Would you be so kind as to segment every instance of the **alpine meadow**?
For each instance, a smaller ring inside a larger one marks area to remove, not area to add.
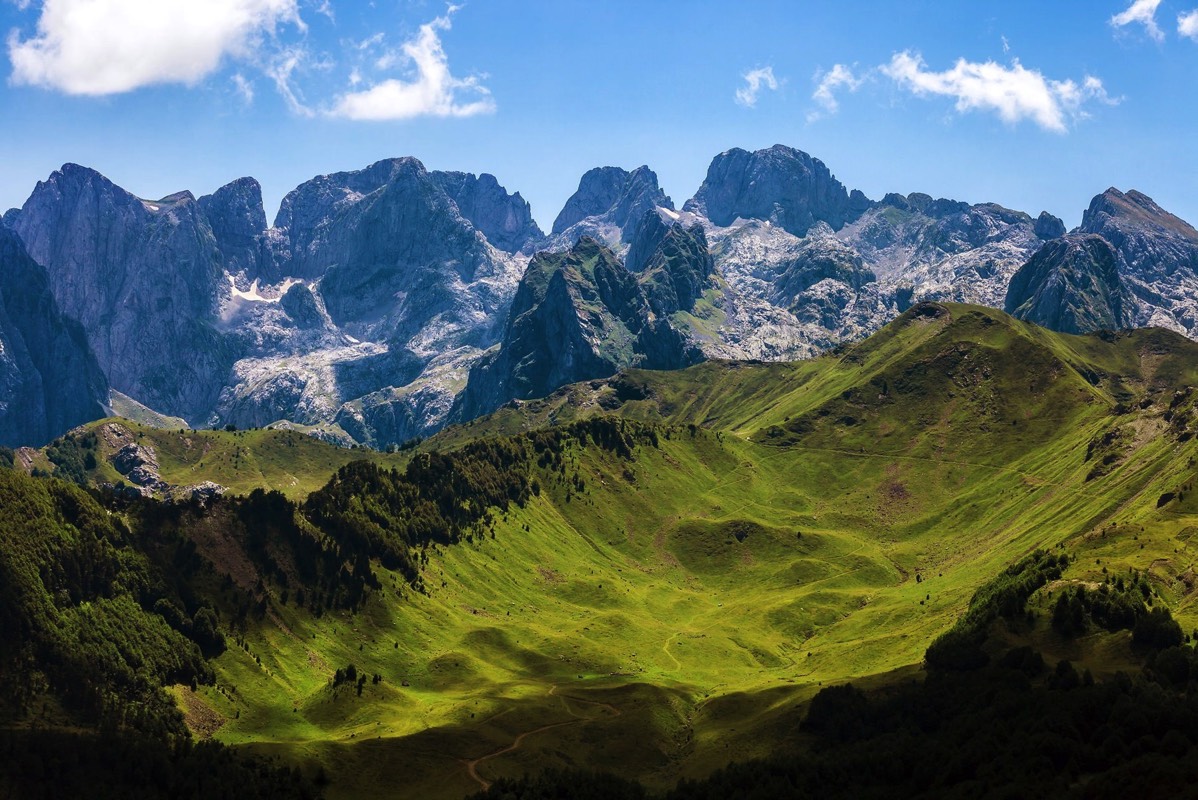
[[[339,0],[34,0],[0,5],[8,30],[0,186],[15,207],[0,216],[0,798],[579,800],[1190,797],[1198,780],[1198,247],[1191,77],[1198,54],[1198,10],[1171,0],[973,8],[873,3],[850,24],[834,3],[671,3],[355,4]],[[663,187],[699,186],[677,205]],[[506,173],[527,195],[472,164]]]

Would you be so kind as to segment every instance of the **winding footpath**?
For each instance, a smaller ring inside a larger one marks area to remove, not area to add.
[[[566,710],[574,719],[549,724],[518,734],[511,744],[493,752],[475,759],[463,761],[468,775],[485,791],[493,784],[478,774],[478,766],[484,762],[497,758],[520,749],[526,738],[554,729],[594,721],[598,718],[580,716],[570,709],[568,700],[609,710],[612,718],[621,716],[622,712],[613,704],[589,700],[567,695],[557,695],[558,686],[554,683],[547,694],[563,699]]]

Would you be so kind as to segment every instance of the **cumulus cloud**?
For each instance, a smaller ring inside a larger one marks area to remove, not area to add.
[[[1198,8],[1179,15],[1178,20],[1178,33],[1184,37],[1198,41]]]
[[[451,16],[457,9],[451,5],[445,15],[421,26],[416,36],[402,45],[399,51],[399,60],[411,67],[410,79],[388,78],[360,91],[351,91],[341,95],[327,112],[331,116],[357,120],[400,120],[423,116],[450,117],[466,117],[494,112],[496,107],[489,91],[476,76],[457,78],[451,73],[446,55],[441,44],[440,32],[451,30]],[[391,67],[391,62],[384,62],[379,68]]]
[[[281,23],[304,29],[295,0],[64,0],[44,0],[35,35],[26,39],[14,31],[7,40],[13,83],[63,91],[75,95],[105,95],[122,93],[153,84],[178,83],[193,85],[217,70],[225,58],[247,58],[261,37],[273,34]]]
[[[959,59],[951,69],[940,72],[930,71],[921,56],[907,51],[897,54],[879,70],[901,87],[918,96],[943,96],[955,99],[957,111],[979,110],[997,113],[1004,122],[1013,125],[1027,118],[1046,130],[1064,133],[1072,121],[1087,116],[1084,106],[1091,101],[1113,104],[1119,101],[1110,98],[1098,77],[1086,76],[1080,85],[1072,80],[1057,81],[1046,78],[1041,72],[1023,67],[1017,60],[1007,67],[991,61],[977,63]]]
[[[855,75],[851,68],[842,64],[836,64],[827,72],[817,71],[815,78],[817,85],[811,98],[820,105],[822,110],[811,111],[808,115],[808,122],[814,121],[826,114],[830,115],[839,112],[839,103],[835,93],[840,89],[844,89],[850,92],[856,92],[863,84],[866,78]]]
[[[1114,28],[1123,28],[1129,25],[1137,24],[1142,25],[1149,36],[1158,42],[1164,40],[1164,33],[1156,22],[1155,15],[1162,0],[1136,0],[1125,10],[1111,17],[1109,21]]]
[[[755,107],[760,93],[765,89],[776,91],[781,83],[775,78],[772,67],[767,67],[750,70],[742,76],[745,82],[744,86],[735,91],[735,102],[740,105],[749,108]]]

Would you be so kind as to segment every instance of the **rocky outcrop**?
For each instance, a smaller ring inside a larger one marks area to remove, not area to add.
[[[804,236],[816,222],[825,222],[835,231],[861,216],[871,205],[870,201],[859,191],[849,192],[821,161],[790,147],[776,145],[765,150],[750,152],[737,148],[722,153],[713,160],[703,183],[693,198],[685,203],[684,210],[704,216],[717,226],[727,227],[738,219],[768,221],[797,236]]]
[[[462,215],[495,247],[510,253],[530,252],[545,236],[532,218],[530,205],[517,192],[509,195],[492,174],[477,175],[461,172],[431,172],[430,177],[453,201]]]
[[[1034,228],[1034,232],[1039,239],[1049,240],[1061,237],[1066,234],[1066,228],[1062,220],[1046,211],[1042,211],[1036,221]]]
[[[1149,197],[1135,190],[1125,193],[1112,188],[1094,198],[1084,215],[1077,232],[1100,235],[1112,246],[1118,257],[1120,275],[1142,304],[1149,324],[1168,328],[1192,337],[1198,335],[1198,232],[1188,223],[1163,209]]]
[[[0,223],[0,446],[40,445],[71,428],[105,415],[108,387],[81,326],[60,312],[44,269],[30,258],[18,236]]]
[[[1115,330],[1134,326],[1142,316],[1137,301],[1119,275],[1118,256],[1105,238],[1092,234],[1077,234],[1055,239],[1047,243],[1012,278],[1004,309],[1014,316],[1057,331],[1080,334],[1100,330]]]
[[[239,360],[217,406],[218,416],[242,427],[288,420],[311,425],[333,424],[360,442],[380,446],[436,431],[442,424],[470,366],[497,340],[527,257],[519,252],[541,238],[522,197],[507,194],[491,176],[428,172],[417,159],[388,159],[359,171],[320,176],[299,186],[284,199],[272,236],[278,274],[300,282],[287,286],[274,309],[260,302],[252,308],[279,332],[276,342],[256,342],[253,355]],[[268,326],[247,320],[238,329],[261,331]],[[497,238],[502,247],[492,244],[484,229]]]
[[[286,421],[315,428],[322,436],[380,446],[435,432],[451,414],[461,420],[508,401],[551,391],[564,382],[608,375],[624,366],[678,366],[705,357],[788,359],[810,356],[841,342],[864,337],[921,300],[951,300],[1003,307],[1014,275],[1028,264],[1010,295],[1021,315],[1067,329],[1146,322],[1198,335],[1198,232],[1139,193],[1110,191],[1095,199],[1079,231],[1103,238],[1116,256],[1115,276],[1100,245],[1066,234],[1059,218],[919,194],[889,194],[876,203],[842,185],[818,158],[779,145],[756,153],[733,149],[714,158],[703,184],[682,211],[676,211],[649,167],[587,171],[545,238],[520,194],[510,194],[490,175],[427,171],[415,158],[386,159],[361,170],[315,177],[287,195],[271,228],[266,227],[259,186],[247,177],[198,200],[183,192],[154,202],[138,199],[89,170],[69,164],[39,185],[24,208],[4,215],[45,268],[54,297],[66,317],[77,315],[114,390],[153,409],[204,425],[229,422],[247,428]],[[5,320],[6,353],[20,350]]]
[[[163,485],[159,472],[159,464],[153,447],[140,445],[135,443],[129,443],[124,446],[111,457],[112,464],[116,471],[123,475],[136,485],[153,489]]]
[[[630,172],[610,166],[590,170],[583,175],[577,191],[569,198],[553,224],[551,240],[545,245],[550,249],[567,249],[583,237],[594,238],[613,248],[620,249],[630,241],[637,226],[646,213],[659,208],[673,211],[673,203],[660,187],[655,173],[645,165]]]
[[[636,274],[650,308],[658,317],[667,317],[679,311],[692,311],[696,302],[710,284],[714,269],[714,263],[704,229],[699,223],[686,227],[656,209],[645,214],[636,231],[625,261],[626,268]]]
[[[674,369],[690,364],[701,357],[665,319],[654,319],[636,276],[625,268],[613,251],[594,239],[585,236],[568,252],[539,254],[532,260],[515,296],[501,346],[470,371],[469,381],[451,416],[463,421],[493,410],[509,400],[544,396],[560,386],[577,381],[610,376],[622,368],[637,366],[653,369]]]
[[[225,185],[212,194],[200,197],[197,201],[214,235],[224,269],[234,275],[241,274],[251,279],[269,277],[270,270],[263,260],[269,259],[269,249],[265,236],[268,225],[263,203],[261,187],[257,180],[247,177]]]
[[[68,164],[37,186],[17,217],[15,229],[33,258],[47,271],[54,296],[63,312],[79,321],[111,386],[157,410],[191,419],[203,416],[212,408],[233,360],[225,339],[216,329],[217,309],[225,283],[220,251],[203,211],[190,193],[180,193],[155,201],[144,201],[116,186],[94,170]]]
[[[955,301],[1002,307],[1010,277],[1041,247],[1045,239],[1036,230],[1055,235],[1057,227],[1043,217],[1037,221],[1027,214],[990,203],[976,205],[915,193],[907,196],[889,195],[853,223],[838,232],[838,237],[859,254],[864,264],[877,275],[881,288],[907,306],[920,301]]]
[[[856,250],[834,236],[832,229],[825,223],[821,223],[810,230],[796,250],[793,257],[779,264],[774,282],[774,292],[772,298],[776,304],[785,307],[793,307],[798,299],[812,287],[826,280],[837,281],[853,291],[859,291],[868,284],[877,281],[874,273],[866,267],[863,260]]]

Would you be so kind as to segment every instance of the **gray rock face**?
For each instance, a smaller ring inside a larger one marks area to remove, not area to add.
[[[78,313],[115,389],[159,411],[205,424],[232,422],[242,428],[285,420],[328,426],[368,408],[363,440],[385,445],[369,421],[406,412],[421,435],[440,426],[471,361],[496,342],[527,256],[495,248],[458,208],[458,200],[505,245],[518,250],[541,236],[519,195],[509,195],[491,178],[449,173],[432,176],[415,159],[393,159],[360,171],[317,177],[287,195],[276,228],[266,229],[259,184],[251,179],[238,180],[197,201],[187,192],[152,202],[137,199],[89,169],[68,165],[38,186],[20,214],[10,215],[48,269],[58,302]],[[419,393],[402,389],[420,379],[419,405],[403,410]]]
[[[857,218],[872,205],[861,192],[849,193],[821,161],[793,148],[776,145],[768,149],[751,153],[738,148],[727,151],[714,158],[702,185],[694,197],[685,204],[684,210],[703,215],[717,226],[726,227],[738,219],[770,221],[796,236],[803,236],[816,222],[825,222],[836,231]]]
[[[55,298],[65,314],[79,320],[112,387],[166,413],[195,419],[212,408],[232,360],[224,338],[215,328],[217,306],[224,275],[216,239],[199,205],[189,193],[179,193],[155,202],[139,200],[94,171],[70,163],[39,184],[22,209],[15,228],[33,258],[47,270]]]
[[[657,208],[674,209],[672,202],[659,186],[656,174],[645,165],[631,172],[615,167],[594,168],[583,175],[577,191],[569,198],[553,224],[551,241],[546,245],[551,249],[567,249],[586,235],[615,248],[627,244],[644,214]]]
[[[1094,198],[1084,215],[1078,232],[1101,235],[1118,254],[1120,275],[1141,303],[1147,316],[1146,323],[1171,329],[1191,337],[1198,335],[1198,232],[1189,224],[1166,211],[1145,195],[1134,190],[1124,193],[1112,188]]]
[[[1011,282],[1005,305],[1007,313],[1050,329],[1070,333],[1086,333],[1098,330],[1115,330],[1133,326],[1141,317],[1141,311],[1135,298],[1119,275],[1118,256],[1106,240],[1095,234],[1076,234],[1055,239],[1047,243],[1016,273]]]
[[[90,170],[68,165],[39,185],[23,209],[4,215],[46,271],[54,298],[66,316],[77,315],[113,388],[160,411],[198,421],[252,427],[284,421],[311,426],[324,438],[381,446],[432,433],[450,418],[466,419],[515,398],[532,398],[571,381],[603,377],[627,366],[674,367],[705,357],[784,359],[803,357],[872,332],[921,300],[954,300],[1003,307],[1016,271],[1022,276],[1009,295],[1022,315],[1064,328],[1144,322],[1198,334],[1198,232],[1138,193],[1107,192],[1092,203],[1081,228],[1111,245],[1117,274],[1098,241],[1066,235],[1060,219],[921,195],[888,194],[877,204],[840,184],[822,162],[794,149],[777,146],[754,153],[735,149],[717,156],[696,196],[677,212],[648,167],[591,169],[544,238],[520,194],[509,194],[491,175],[428,171],[414,158],[389,159],[362,170],[319,176],[287,194],[273,227],[267,229],[257,182],[242,178],[197,201],[184,192],[151,203],[134,197]],[[0,398],[20,395],[18,406],[34,408],[31,369],[8,317],[0,320]],[[86,365],[76,359],[74,374],[87,375]]]
[[[80,325],[60,313],[44,269],[30,258],[18,236],[0,223],[0,444],[7,446],[28,445],[39,446],[70,428],[104,416],[109,388]]]
[[[333,426],[334,434],[378,446],[428,434],[441,426],[471,365],[500,338],[503,321],[527,257],[494,246],[468,215],[514,250],[525,248],[541,236],[519,195],[508,195],[491,176],[427,172],[416,159],[392,159],[358,171],[317,177],[288,194],[272,231],[279,274],[302,282],[288,286],[278,302],[280,343],[269,348],[259,344],[254,356],[237,362],[232,383],[223,391],[217,415],[243,427],[284,420]]]
[[[220,188],[212,194],[200,197],[197,201],[209,224],[219,249],[225,270],[233,274],[243,274],[251,278],[260,277],[264,271],[264,260],[269,258],[264,237],[267,229],[267,221],[262,198],[261,186],[256,179],[246,177],[240,179]]]
[[[113,467],[121,474],[125,476],[133,483],[139,486],[151,488],[156,488],[162,483],[159,473],[159,464],[154,449],[149,446],[142,446],[135,443],[130,443],[121,448],[112,458]]]
[[[793,258],[782,263],[775,279],[773,299],[779,306],[792,307],[798,297],[822,281],[833,280],[843,284],[857,293],[866,285],[877,281],[874,273],[866,267],[863,260],[856,250],[834,236],[830,227],[820,224],[810,230],[797,249]]]
[[[623,266],[613,251],[593,238],[583,237],[571,250],[561,253],[542,252],[532,259],[513,301],[502,345],[470,371],[469,381],[454,410],[451,418],[467,420],[496,409],[510,400],[544,396],[566,383],[610,376],[622,368],[637,366],[653,369],[680,368],[701,357],[665,319],[654,319],[637,278]]]
[[[461,172],[431,172],[430,177],[456,204],[460,213],[495,247],[510,253],[530,252],[545,236],[532,218],[530,206],[518,192],[509,195],[492,174],[477,175]]]
[[[715,268],[704,229],[699,223],[688,227],[671,220],[668,224],[656,209],[645,214],[637,228],[625,262],[627,269],[639,276],[639,281],[651,309],[658,317],[667,317],[679,311],[690,312],[708,287]]]
[[[1036,221],[1034,229],[1035,234],[1040,238],[1046,241],[1064,236],[1067,230],[1062,220],[1046,211],[1042,211]]]
[[[973,205],[914,193],[906,197],[890,195],[836,235],[859,253],[865,265],[877,275],[881,290],[905,297],[907,305],[925,300],[967,302],[1001,308],[1010,277],[1045,241],[1036,233],[1037,222],[1027,214],[992,204]]]
[[[342,199],[338,215],[317,225],[320,235],[309,240],[304,248],[293,247],[294,274],[323,276],[320,290],[332,321],[357,337],[406,342],[438,320],[438,335],[470,340],[473,345],[485,347],[496,341],[498,330],[486,327],[507,300],[488,279],[515,282],[517,276],[507,276],[505,263],[466,219],[418,161],[404,158],[391,163],[386,182],[356,200]]]

